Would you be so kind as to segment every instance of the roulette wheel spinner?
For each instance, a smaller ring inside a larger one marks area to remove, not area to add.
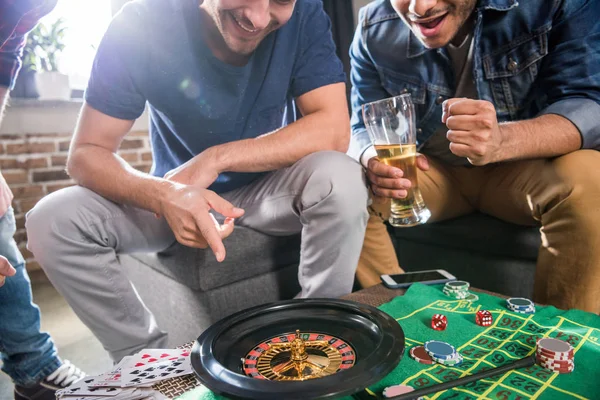
[[[396,367],[404,352],[404,334],[399,324],[392,317],[373,307],[351,301],[322,299],[298,299],[263,305],[239,312],[219,321],[204,331],[194,344],[191,356],[192,366],[201,383],[218,394],[237,399],[331,399],[354,394],[379,381]]]

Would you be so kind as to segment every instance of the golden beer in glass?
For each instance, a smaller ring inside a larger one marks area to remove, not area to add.
[[[362,108],[364,122],[372,143],[376,149],[378,159],[385,164],[401,169],[403,173],[403,178],[411,181],[411,186],[407,191],[407,196],[401,199],[391,198],[391,212],[389,221],[392,226],[399,227],[408,227],[424,223],[430,218],[431,214],[424,202],[418,184],[416,160],[417,153],[416,144],[415,111],[409,94],[394,97],[365,104]]]

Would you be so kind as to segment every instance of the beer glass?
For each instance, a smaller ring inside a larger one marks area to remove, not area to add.
[[[403,171],[403,178],[411,180],[411,186],[407,191],[407,195],[404,199],[391,198],[391,213],[389,221],[392,226],[399,227],[409,227],[424,223],[430,218],[431,214],[425,205],[418,185],[416,159],[416,127],[414,106],[409,93],[389,98],[362,105],[363,120],[379,160],[388,165],[399,168]]]

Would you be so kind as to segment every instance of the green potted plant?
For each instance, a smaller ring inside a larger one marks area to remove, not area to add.
[[[24,51],[23,65],[23,69],[35,71],[35,78],[37,90],[41,100],[69,100],[71,92],[68,75],[59,72],[58,67],[58,59],[61,52],[65,49],[64,38],[65,28],[63,19],[58,19],[48,27],[42,23],[39,23],[34,30],[29,33]]]

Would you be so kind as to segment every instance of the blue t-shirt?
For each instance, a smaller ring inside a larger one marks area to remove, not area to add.
[[[330,21],[323,9],[321,0],[298,0],[293,15],[287,24],[267,36],[261,43],[245,66],[237,67],[222,62],[215,57],[203,41],[200,28],[201,19],[197,0],[138,0],[127,4],[111,23],[98,50],[85,96],[87,103],[96,110],[115,118],[133,120],[142,115],[146,102],[150,109],[150,133],[154,162],[151,173],[156,176],[163,176],[168,172],[210,147],[224,143],[259,136],[287,125],[297,119],[294,98],[322,86],[345,81],[342,65],[335,53],[335,46],[330,31]],[[261,174],[224,172],[210,188],[219,193],[235,189],[249,183]]]

